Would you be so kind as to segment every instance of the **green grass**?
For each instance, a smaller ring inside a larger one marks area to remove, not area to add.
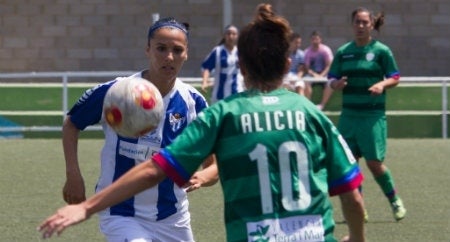
[[[433,87],[411,86],[401,86],[387,90],[387,110],[393,111],[398,110],[415,110],[438,111],[442,110],[442,88],[438,86]],[[336,90],[331,97],[325,110],[330,111],[341,111],[342,93]],[[321,98],[322,90],[318,85],[313,90],[312,102],[319,103]],[[447,100],[450,101],[450,95]]]
[[[2,98],[2,102],[0,102],[0,110],[16,110],[39,111],[43,110],[47,111],[58,110],[62,110],[62,87],[33,87],[0,87],[0,95]],[[388,90],[388,110],[441,110],[441,87],[421,87],[403,86]],[[84,87],[70,87],[68,90],[68,102],[69,106],[73,105],[81,95],[89,86]],[[328,104],[327,110],[332,111],[339,111],[341,103],[341,92],[335,92]],[[321,95],[321,87],[315,86],[312,99],[315,103],[319,102]],[[210,96],[207,92],[205,96]]]
[[[14,114],[8,115],[4,115],[4,117],[22,126],[60,126],[62,122],[62,87],[31,87],[0,87],[0,94],[2,101],[0,104],[0,110],[5,111],[21,110],[22,111],[61,111],[61,112],[55,115],[28,116]],[[391,111],[406,110],[412,111],[414,110],[425,111],[439,111],[442,109],[441,86],[423,87],[401,86],[396,88],[388,90],[387,110]],[[402,116],[392,115],[388,116],[389,133],[389,137],[396,138],[415,138],[419,137],[428,138],[438,138],[442,137],[441,124],[441,115],[433,114],[428,115],[414,115]],[[69,108],[73,105],[89,86],[83,87],[70,87],[68,90],[68,104]],[[341,92],[335,92],[331,98],[325,110],[326,111],[340,111],[342,96]],[[24,137],[29,138],[60,138],[60,132],[24,132]],[[321,88],[316,86],[313,93],[312,102],[318,103],[321,96]],[[88,132],[81,135],[87,138],[102,138],[102,132]],[[332,121],[337,123],[338,116],[329,115]],[[205,97],[209,97],[209,93],[204,93]]]
[[[387,201],[367,171],[366,166],[361,165],[365,175],[364,196],[370,220],[366,225],[367,241],[399,242],[422,241],[447,241],[450,237],[450,194],[448,188],[450,181],[450,171],[447,158],[450,157],[450,140],[434,139],[389,139],[386,163],[393,173],[399,193],[402,197],[408,210],[407,218],[399,222],[394,221]],[[0,140],[0,187],[2,202],[0,233],[2,237],[1,241],[41,241],[40,236],[36,229],[38,223],[64,204],[61,193],[65,175],[61,141],[57,139],[21,139],[17,140]],[[204,188],[189,194],[193,231],[198,242],[209,242],[224,241],[223,210],[222,195],[219,184],[208,188]],[[99,167],[98,157],[103,140],[94,139],[81,139],[79,145],[81,168],[84,175],[87,191],[91,195],[98,175]],[[49,241],[104,241],[98,230],[97,217],[93,216],[88,222],[70,228],[59,237]],[[347,230],[346,225],[342,223],[342,216],[337,198],[331,198],[335,206],[336,232],[337,238],[345,235]]]
[[[37,86],[31,87],[0,87],[0,95],[2,98],[2,102],[0,102],[0,110],[41,111],[62,111],[62,94],[63,90],[62,87],[41,87]],[[88,87],[70,87],[68,90],[68,103],[70,106],[74,104],[87,88]]]

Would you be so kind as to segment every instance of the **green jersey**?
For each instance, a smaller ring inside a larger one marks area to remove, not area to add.
[[[378,96],[372,96],[368,89],[376,83],[386,78],[399,76],[398,68],[391,50],[385,45],[378,41],[374,40],[367,45],[360,47],[353,41],[346,44],[338,49],[331,65],[328,77],[338,79],[347,75],[347,85],[343,90],[342,110],[343,114],[362,115],[384,115],[385,111],[386,92]]]
[[[362,180],[362,175],[356,162],[342,137],[329,119],[304,97],[284,89],[278,89],[268,93],[263,93],[252,90],[236,94],[205,109],[183,132],[174,142],[152,158],[179,186],[185,184],[207,156],[213,152],[216,156],[224,198],[227,241],[335,241],[333,234],[334,224],[329,195],[339,194],[357,188]]]

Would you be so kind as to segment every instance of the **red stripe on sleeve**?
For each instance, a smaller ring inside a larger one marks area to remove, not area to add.
[[[162,156],[159,152],[152,157],[152,160],[165,172],[168,177],[172,180],[180,187],[182,187],[187,181],[181,177],[165,158],[166,157]]]
[[[353,179],[353,180],[345,184],[332,188],[329,192],[331,196],[342,194],[355,189],[359,187],[361,184],[363,180],[363,176],[361,172]]]

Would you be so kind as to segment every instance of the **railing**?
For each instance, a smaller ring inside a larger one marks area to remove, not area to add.
[[[41,72],[19,73],[0,73],[0,85],[14,86],[23,85],[32,85],[27,83],[7,82],[3,79],[24,79],[61,78],[61,84],[57,83],[52,85],[62,85],[62,109],[60,112],[63,118],[64,118],[68,110],[68,91],[70,78],[78,78],[82,77],[86,78],[95,77],[108,77],[127,76],[136,72],[134,71],[95,71],[91,72]],[[413,77],[401,77],[400,85],[412,85],[417,86],[422,85],[437,84],[441,86],[442,90],[442,109],[439,113],[442,117],[442,138],[447,139],[448,128],[447,126],[449,113],[447,99],[448,99],[447,86],[450,81],[450,77],[435,77],[415,76]],[[0,132],[41,131],[61,131],[61,126],[30,126],[28,127],[0,127]],[[388,111],[387,114],[405,115],[416,114],[436,114],[436,112],[420,111],[398,111],[392,112]],[[179,77],[185,82],[192,84],[201,84],[201,77]],[[326,79],[318,79],[309,77],[304,79],[305,81],[318,82],[326,82]],[[92,126],[86,130],[100,130],[100,126]],[[38,115],[40,112],[30,111],[27,115]],[[10,114],[14,111],[0,111],[0,114]],[[324,112],[327,114],[332,115],[336,115],[338,112]],[[54,115],[56,111],[49,111]],[[94,86],[96,83],[92,83]]]

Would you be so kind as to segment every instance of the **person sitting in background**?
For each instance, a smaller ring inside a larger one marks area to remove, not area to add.
[[[326,78],[333,58],[333,54],[331,49],[326,45],[322,43],[322,39],[320,33],[317,31],[313,31],[311,35],[310,40],[311,44],[305,51],[305,63],[306,75],[316,78]],[[305,95],[310,99],[312,98],[313,88],[314,86],[318,86],[322,87],[322,95],[320,103],[316,106],[321,110],[324,109],[329,100],[332,95],[333,91],[327,84],[326,82],[316,83],[318,82],[307,82],[306,85]]]
[[[285,76],[287,83],[291,83],[285,87],[296,92],[303,96],[304,92],[305,85],[302,79],[305,70],[304,67],[304,52],[301,48],[302,39],[299,33],[293,33],[290,37],[289,56],[291,60],[291,63],[288,75]],[[298,77],[294,77],[294,75],[297,76]]]

